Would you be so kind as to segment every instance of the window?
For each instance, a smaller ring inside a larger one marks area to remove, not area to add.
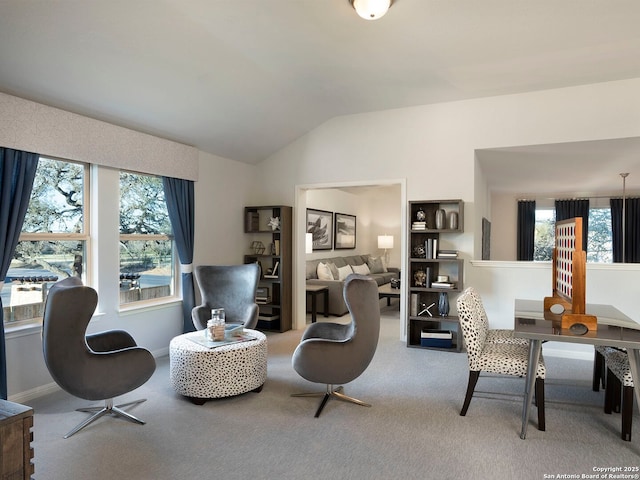
[[[122,171],[120,175],[120,305],[172,296],[174,291],[175,266],[173,243],[171,235],[171,226],[165,201],[162,181],[159,177]]]
[[[611,213],[609,206],[601,208],[590,208],[589,213],[587,239],[587,263],[612,263],[613,259],[612,248],[612,236]],[[555,244],[555,209],[536,209],[536,219],[534,245],[534,261],[551,261],[553,249]]]
[[[2,294],[5,323],[14,323],[41,317],[48,288],[58,280],[71,276],[85,277],[86,271],[86,254],[89,238],[85,225],[86,213],[85,208],[88,203],[89,167],[85,164],[41,157],[39,160],[29,205],[18,244],[9,268]]]

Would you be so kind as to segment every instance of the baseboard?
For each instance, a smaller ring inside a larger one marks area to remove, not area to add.
[[[61,390],[61,388],[54,382],[47,384],[9,396],[8,400],[12,402],[23,404],[35,399]],[[168,346],[151,352],[155,359],[170,355],[169,354],[169,348]]]
[[[23,404],[27,403],[32,400],[58,391],[62,389],[54,382],[44,385],[13,395],[9,396],[8,400],[17,403]]]

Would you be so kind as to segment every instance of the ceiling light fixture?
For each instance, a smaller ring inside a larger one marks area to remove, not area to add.
[[[349,2],[356,11],[359,16],[367,20],[375,20],[380,18],[385,15],[388,10],[393,3],[393,0],[349,0]]]

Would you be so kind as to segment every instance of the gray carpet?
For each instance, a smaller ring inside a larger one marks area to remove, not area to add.
[[[634,418],[634,436],[632,443],[620,440],[620,414],[603,414],[604,392],[591,392],[591,362],[547,357],[547,432],[537,431],[535,407],[526,440],[519,439],[523,383],[521,378],[481,377],[466,418],[459,415],[469,373],[465,353],[460,354],[408,348],[399,339],[398,311],[384,306],[380,343],[371,366],[360,378],[345,386],[346,393],[373,404],[371,408],[330,400],[320,418],[313,418],[319,400],[314,398],[291,398],[289,394],[319,389],[298,376],[291,366],[291,354],[302,332],[296,331],[269,335],[268,379],[261,393],[248,393],[237,397],[210,401],[199,407],[174,394],[168,382],[168,358],[159,359],[156,373],[146,385],[119,399],[121,403],[145,396],[148,400],[130,411],[148,422],[143,427],[116,418],[104,418],[67,440],[61,436],[86,417],[73,409],[87,404],[60,391],[31,402],[35,410],[34,443],[35,478],[41,480],[100,479],[322,479],[337,478],[354,479],[427,478],[450,479],[541,479],[553,476],[592,474],[598,467],[632,467],[640,465],[638,414]]]

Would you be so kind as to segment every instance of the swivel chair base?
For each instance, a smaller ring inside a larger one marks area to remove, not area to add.
[[[106,399],[104,407],[88,407],[77,409],[76,411],[93,413],[94,414],[66,434],[64,438],[68,438],[103,416],[107,415],[111,415],[115,417],[120,417],[132,422],[143,425],[145,422],[130,414],[123,410],[122,408],[138,404],[146,401],[146,399],[142,399],[115,406],[113,404],[113,399]]]
[[[327,385],[326,392],[319,392],[305,393],[291,394],[292,397],[323,397],[322,401],[315,414],[315,418],[318,418],[330,397],[334,397],[339,400],[367,407],[371,407],[371,405],[352,397],[348,396],[343,393],[343,387],[341,386],[334,389],[332,385]]]

